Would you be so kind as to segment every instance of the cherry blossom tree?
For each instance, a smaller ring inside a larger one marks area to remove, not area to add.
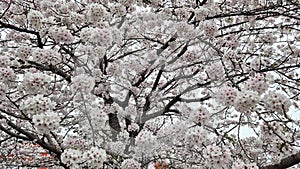
[[[300,120],[299,115],[300,75],[300,4],[298,0],[46,0],[42,1],[26,0],[0,0],[0,7],[0,145],[0,159],[1,169],[13,166],[64,168],[110,168],[133,169],[153,167],[157,169],[280,169],[297,166],[300,162]]]

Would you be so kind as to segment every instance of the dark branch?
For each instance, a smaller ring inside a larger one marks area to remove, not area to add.
[[[279,163],[266,166],[263,166],[259,168],[261,169],[285,169],[293,166],[300,163],[300,152],[299,152],[295,154],[294,154],[282,159],[281,160]]]

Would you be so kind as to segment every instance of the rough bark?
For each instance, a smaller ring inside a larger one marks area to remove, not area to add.
[[[300,152],[299,152],[295,154],[294,154],[280,160],[280,162],[276,164],[273,164],[265,166],[260,167],[260,169],[285,169],[293,166],[300,163]]]

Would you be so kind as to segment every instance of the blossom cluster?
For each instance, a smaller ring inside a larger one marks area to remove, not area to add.
[[[205,67],[205,70],[208,75],[211,79],[218,80],[216,79],[224,78],[225,72],[225,71],[221,62],[218,62],[214,63]]]
[[[65,149],[61,156],[61,158],[62,162],[68,165],[69,167],[74,168],[80,168],[80,165],[84,165],[83,162],[86,161],[88,166],[88,167],[95,168],[100,167],[98,166],[103,166],[103,162],[105,161],[107,157],[106,152],[104,149],[93,146],[88,150],[84,152],[78,149],[74,149],[70,148],[69,149]]]
[[[74,168],[79,168],[79,165],[78,164],[83,162],[84,160],[84,156],[82,151],[75,149],[71,149],[71,148],[69,149],[65,149],[61,156],[61,161],[69,166],[69,167]]]
[[[106,152],[104,149],[96,147],[91,147],[88,151],[84,153],[84,159],[88,161],[87,162],[89,166],[90,167],[94,168],[95,166],[95,168],[101,166],[103,166],[103,162],[105,161],[107,157]]]
[[[248,80],[247,81],[245,87],[246,90],[250,90],[258,92],[260,94],[264,92],[268,89],[268,84],[265,78],[264,74],[258,73],[253,77]]]
[[[23,85],[25,88],[27,92],[32,93],[41,93],[45,92],[48,88],[50,84],[51,80],[51,76],[48,75],[44,73],[38,72],[34,73],[30,72],[26,72],[24,76]]]
[[[113,40],[112,34],[110,29],[105,28],[83,28],[80,33],[80,37],[83,42],[88,42],[93,44],[97,44],[101,46],[108,46],[112,44]]]
[[[203,23],[203,27],[205,35],[209,37],[215,37],[213,36],[217,35],[218,29],[217,24],[213,21],[206,21]]]
[[[241,112],[245,112],[249,110],[256,105],[259,101],[259,96],[257,92],[252,91],[248,90],[243,90],[245,91],[239,92],[237,93],[237,97],[235,98],[234,105],[236,110]]]
[[[64,140],[62,145],[63,145],[64,148],[73,148],[77,149],[79,148],[83,148],[87,147],[87,143],[86,140],[81,137],[75,135],[75,133],[73,136],[73,133],[68,135],[67,136]]]
[[[103,20],[104,16],[108,14],[105,10],[104,6],[100,4],[96,3],[92,3],[88,5],[87,8],[88,9],[86,13],[86,18],[88,18],[89,22],[94,23],[94,22],[98,22]]]
[[[108,144],[108,148],[107,151],[108,149],[110,153],[117,155],[123,155],[126,147],[125,146],[126,142],[121,141],[117,141],[115,142],[111,142]]]
[[[121,168],[124,169],[136,169],[141,168],[141,164],[137,161],[133,159],[125,159],[121,164]]]
[[[43,17],[42,13],[39,11],[34,10],[30,10],[30,12],[28,14],[28,20],[29,24],[31,27],[32,28],[36,29],[40,29],[42,25],[42,21]]]
[[[72,91],[80,91],[86,93],[87,93],[91,92],[94,86],[95,82],[94,78],[86,75],[87,74],[80,74],[78,75],[73,77],[72,82],[74,83],[71,86]]]
[[[95,128],[102,129],[105,125],[106,121],[107,123],[108,117],[107,112],[105,112],[105,111],[98,108],[91,108],[86,112],[90,114],[91,118],[92,124]]]
[[[32,51],[31,56],[32,54],[32,58],[29,58],[30,61],[33,61],[39,63],[46,63],[50,64],[55,65],[61,62],[61,59],[58,53],[55,51],[51,49],[44,49],[36,48]]]
[[[123,7],[123,5],[119,3],[120,4],[116,4],[112,6],[111,7],[110,9],[112,13],[118,16],[122,16],[126,14],[126,9],[124,5]]]
[[[0,55],[0,67],[6,67],[10,66],[11,62],[10,58],[6,55]]]
[[[0,84],[0,99],[6,98],[5,97],[6,93],[8,89],[8,88],[5,84],[1,83]]]
[[[285,95],[279,92],[271,91],[270,91],[264,95],[263,99],[262,99],[264,103],[266,108],[271,110],[282,114],[288,111],[290,107],[292,104],[289,98]]]
[[[70,30],[69,30],[65,27],[58,27],[54,26],[49,28],[49,33],[50,37],[54,39],[55,42],[60,43],[64,43],[68,44],[73,43],[71,42],[75,39],[74,38],[71,33]]]
[[[269,59],[268,59],[264,57],[256,57],[251,61],[250,66],[251,68],[255,70],[259,70],[265,68],[268,64],[269,66],[270,62]]]
[[[185,135],[185,144],[188,146],[201,146],[199,147],[203,146],[200,144],[202,143],[206,140],[207,136],[207,134],[206,130],[199,126],[194,126],[196,127],[193,127],[187,130],[186,134]]]
[[[139,126],[137,123],[131,123],[128,127],[128,131],[138,131],[140,127]]]
[[[208,145],[203,151],[203,155],[207,161],[208,165],[212,166],[214,168],[221,168],[221,166],[225,166],[229,164],[232,160],[231,158],[231,154],[229,150],[227,149],[212,145]]]
[[[156,136],[153,135],[152,132],[148,131],[142,131],[144,132],[140,132],[138,136],[135,139],[137,147],[144,149],[148,149],[150,147],[148,146],[155,145],[157,143],[157,139]]]
[[[42,96],[44,95],[37,94],[39,95],[29,97],[22,102],[20,108],[25,111],[30,115],[34,115],[39,114],[44,112],[48,112],[53,110],[56,104],[50,100],[50,98]]]
[[[139,159],[144,155],[148,157],[151,157],[159,147],[163,146],[162,145],[158,145],[158,140],[157,136],[153,135],[153,133],[149,131],[141,131],[135,139],[136,146],[133,148],[135,153],[134,156],[134,158]]]
[[[32,120],[34,124],[38,131],[40,131],[42,133],[49,133],[50,131],[54,131],[55,129],[59,127],[59,119],[60,119],[57,113],[55,112],[50,111],[39,114],[33,115]]]
[[[197,35],[195,31],[192,26],[188,24],[185,22],[178,22],[176,25],[176,30],[179,37],[186,39],[194,38]]]
[[[9,67],[0,67],[0,81],[4,82],[5,83],[9,83],[15,80],[16,79],[16,75],[13,69]]]
[[[204,17],[207,17],[209,13],[210,12],[208,8],[200,6],[199,8],[195,9],[195,18],[198,20],[202,21],[206,18]]]
[[[216,98],[218,102],[226,106],[233,105],[236,97],[237,97],[237,90],[234,88],[227,86],[221,88],[216,92],[215,97]]]
[[[189,120],[194,122],[197,123],[205,122],[209,116],[209,112],[205,107],[201,107],[197,110],[192,110],[192,111],[188,113],[188,118]]]
[[[23,46],[23,45],[19,47],[18,48],[16,52],[16,56],[20,59],[25,60],[27,60],[31,54],[32,50],[33,49],[29,46]]]
[[[243,161],[235,161],[232,166],[232,169],[259,169],[259,167],[254,163],[245,164]]]
[[[10,58],[6,55],[0,55],[0,99],[5,99],[6,93],[9,89],[8,88],[9,84],[15,80],[16,76],[13,70],[9,67],[11,63]]]

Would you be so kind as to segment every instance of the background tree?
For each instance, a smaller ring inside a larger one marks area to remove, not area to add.
[[[0,160],[2,168],[10,166],[45,166],[55,168],[116,168],[128,169],[145,168],[149,165],[153,165],[157,168],[221,168],[242,169],[246,168],[277,169],[296,166],[300,161],[299,138],[299,112],[300,22],[300,5],[298,0],[195,0],[48,0],[44,1],[22,0],[1,0],[0,7],[1,54],[0,59],[0,94],[1,98],[0,111]],[[48,153],[50,157],[36,157],[40,151]]]

